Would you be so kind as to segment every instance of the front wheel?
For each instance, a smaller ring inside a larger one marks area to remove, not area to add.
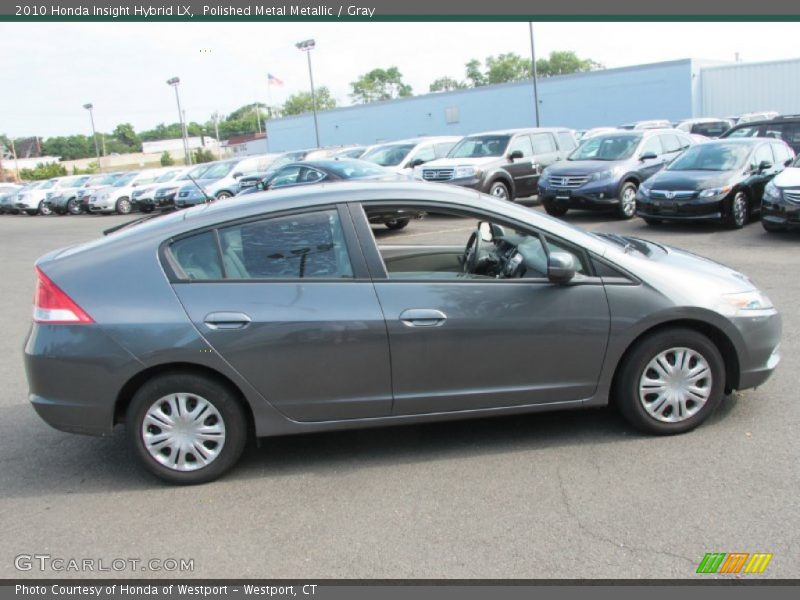
[[[491,184],[488,194],[500,199],[512,201],[514,196],[510,193],[508,186],[504,183],[500,181],[496,181]]]
[[[132,206],[130,200],[127,198],[120,198],[116,203],[115,208],[117,213],[125,215],[132,213]]]
[[[68,201],[67,206],[67,212],[72,215],[77,215],[81,214],[82,210],[81,206],[77,199],[73,198]]]
[[[659,331],[642,340],[628,353],[617,375],[613,392],[615,401],[625,418],[638,429],[651,434],[673,434],[686,432],[699,425],[715,410],[722,398],[725,385],[725,371],[724,362],[718,349],[707,337],[693,330],[681,328]]]
[[[388,229],[393,230],[399,230],[405,228],[409,224],[410,220],[408,219],[393,219],[384,223]]]
[[[43,201],[41,201],[38,206],[38,214],[43,215],[51,215],[53,211],[52,210],[49,205],[48,205]]]
[[[743,191],[739,191],[734,196],[729,205],[727,213],[724,217],[724,222],[727,227],[731,229],[740,229],[746,224],[749,216],[749,211],[747,197]]]
[[[160,376],[146,383],[135,393],[127,412],[126,423],[129,439],[134,451],[146,469],[161,479],[177,484],[196,484],[214,480],[233,467],[241,455],[247,438],[247,423],[244,411],[238,399],[229,388],[208,377],[189,373],[180,373]]]
[[[233,197],[232,196],[232,194],[228,192],[223,191],[216,195],[216,200],[222,200]]]
[[[626,182],[620,189],[617,208],[617,216],[622,219],[629,219],[634,216],[636,209],[636,202],[637,186],[631,182]]]

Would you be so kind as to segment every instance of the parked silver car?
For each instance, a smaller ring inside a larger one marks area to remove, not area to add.
[[[66,431],[104,435],[125,421],[132,450],[152,473],[176,484],[213,480],[235,464],[249,435],[266,436],[616,404],[634,426],[654,434],[682,433],[704,422],[728,391],[762,385],[779,363],[780,315],[747,276],[699,256],[644,240],[591,234],[535,211],[456,186],[404,183],[339,183],[253,194],[146,220],[92,242],[47,254],[38,261],[33,323],[24,351],[32,405],[50,425]],[[471,227],[458,245],[384,245],[375,241],[369,217],[389,211],[412,211],[454,216]]]

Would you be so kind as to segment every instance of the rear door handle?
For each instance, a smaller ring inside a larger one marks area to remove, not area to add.
[[[249,316],[240,312],[214,312],[209,314],[205,317],[204,322],[210,329],[219,330],[229,330],[242,329],[249,325],[251,321]]]
[[[400,314],[399,319],[406,327],[435,327],[444,324],[447,318],[446,314],[441,311],[433,309],[407,309]]]

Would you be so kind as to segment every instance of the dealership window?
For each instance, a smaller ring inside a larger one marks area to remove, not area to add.
[[[513,139],[508,149],[508,155],[519,149],[522,153],[523,157],[529,157],[533,156],[534,152],[530,137],[527,135],[522,135]]]
[[[554,139],[550,133],[541,133],[532,135],[533,150],[536,155],[556,152],[557,150]]]

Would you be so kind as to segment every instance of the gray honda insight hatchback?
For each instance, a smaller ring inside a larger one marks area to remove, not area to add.
[[[36,263],[37,286],[32,328],[24,350],[31,403],[52,427],[71,432],[103,435],[125,422],[133,452],[152,473],[173,483],[200,483],[216,478],[236,464],[247,438],[614,404],[635,427],[654,434],[684,433],[711,415],[726,392],[762,385],[779,363],[780,316],[770,302],[745,275],[689,252],[634,238],[591,234],[535,211],[467,189],[415,182],[335,183],[254,195],[202,206],[135,224],[93,242],[48,253]],[[467,224],[461,244],[424,246],[379,244],[370,227],[370,216],[405,212],[456,216]]]

